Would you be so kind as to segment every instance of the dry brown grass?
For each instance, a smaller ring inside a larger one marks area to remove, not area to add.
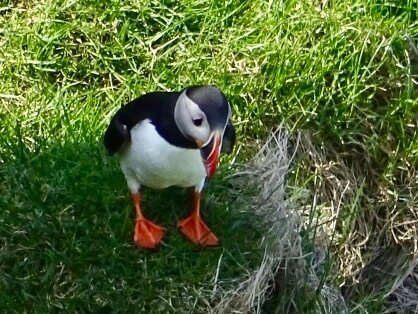
[[[376,302],[385,313],[413,313],[418,309],[418,277],[416,221],[417,196],[413,193],[417,175],[408,168],[399,168],[399,176],[382,184],[365,152],[354,151],[341,154],[323,145],[317,145],[313,136],[307,132],[301,132],[289,142],[287,133],[280,127],[270,137],[254,159],[230,178],[237,192],[256,188],[252,196],[241,195],[239,207],[255,213],[266,232],[262,246],[265,252],[263,262],[243,278],[238,278],[234,288],[226,290],[217,289],[216,305],[211,311],[215,313],[345,313],[369,313],[364,304]],[[312,174],[311,180],[298,188],[289,186],[288,175],[296,182],[300,171]],[[301,298],[310,299],[304,306]]]
[[[327,282],[323,284],[321,276],[325,261],[325,255],[323,249],[317,250],[313,253],[314,257],[308,263],[301,233],[304,229],[305,223],[297,207],[301,199],[306,200],[304,190],[287,188],[286,174],[291,170],[290,166],[293,156],[289,156],[288,143],[288,135],[281,126],[277,131],[271,134],[266,143],[251,162],[243,166],[241,170],[230,177],[234,187],[233,191],[251,190],[255,188],[254,195],[240,195],[238,207],[253,212],[260,222],[260,227],[265,229],[265,237],[260,245],[265,252],[262,263],[255,269],[249,271],[245,277],[237,279],[236,285],[231,289],[226,290],[218,289],[217,294],[218,302],[212,310],[215,313],[268,313],[274,310],[280,313],[287,312],[300,311],[300,298],[308,297],[305,293],[312,294],[317,288],[319,292],[315,298],[313,308],[320,308],[330,313],[337,312],[342,313],[347,310],[344,301],[339,290]],[[277,294],[287,295],[279,302],[272,305],[270,299],[275,299]]]

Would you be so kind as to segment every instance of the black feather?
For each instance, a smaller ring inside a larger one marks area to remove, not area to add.
[[[225,130],[222,143],[221,152],[224,153],[230,154],[233,150],[236,140],[236,132],[231,120],[229,120]]]
[[[108,151],[109,155],[113,155],[118,151],[130,141],[130,132],[127,126],[119,121],[118,115],[115,115],[105,133],[104,138],[104,144]]]
[[[197,144],[184,136],[178,128],[174,120],[174,107],[181,92],[152,92],[143,95],[127,104],[118,110],[112,119],[104,135],[104,144],[110,156],[122,150],[126,145],[130,143],[131,138],[130,134],[133,127],[143,120],[148,119],[154,124],[158,133],[168,142],[173,145],[184,148],[198,148]]]
[[[119,151],[131,141],[130,133],[131,129],[139,122],[148,118],[151,118],[153,111],[158,110],[157,106],[161,98],[167,93],[153,92],[141,96],[130,102],[118,110],[112,119],[104,135],[104,144],[107,149],[109,154],[112,155]]]
[[[104,135],[104,144],[110,155],[120,152],[131,140],[131,129],[141,121],[148,119],[155,125],[157,131],[165,140],[171,144],[181,148],[198,149],[196,142],[184,136],[176,125],[174,118],[174,111],[175,105],[179,96],[183,91],[178,92],[153,92],[145,94],[127,104],[118,110],[112,119]],[[222,117],[227,114],[227,101],[224,95],[216,89],[211,87],[199,91],[198,87],[190,87],[187,90],[193,100],[197,102],[199,106],[207,111],[207,115],[213,120],[210,126],[215,127],[218,121],[222,121]],[[227,153],[231,153],[235,142],[235,130],[230,120],[225,130],[221,151]],[[220,105],[213,107],[213,103]],[[212,105],[208,102],[211,101]]]

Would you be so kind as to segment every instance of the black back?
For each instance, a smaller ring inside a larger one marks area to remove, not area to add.
[[[187,138],[182,134],[174,120],[174,109],[178,98],[183,91],[179,92],[153,92],[145,94],[127,104],[118,110],[112,119],[104,135],[104,144],[110,155],[120,151],[130,142],[131,138],[130,132],[133,127],[140,122],[146,119],[150,119],[151,123],[155,125],[157,132],[170,144],[183,148],[199,149],[195,141]],[[188,95],[195,103],[204,103],[210,101],[216,103],[220,103],[219,99],[211,99],[214,97],[220,97],[218,93],[195,93],[195,86],[188,89]],[[230,120],[226,127],[221,152],[230,153],[235,143],[235,130]],[[224,110],[225,106],[218,108],[218,112]],[[226,100],[226,98],[221,94],[220,95]]]
[[[146,119],[150,119],[155,126],[159,134],[167,140],[170,144],[185,148],[198,148],[195,142],[184,137],[174,121],[174,107],[181,92],[151,92],[139,97],[124,106],[117,111],[104,135],[104,144],[110,155],[112,155],[124,148],[130,141],[130,132],[133,127],[140,122]]]
[[[231,120],[229,120],[227,126],[226,126],[223,138],[221,150],[222,153],[230,154],[233,150],[236,140],[236,132]]]

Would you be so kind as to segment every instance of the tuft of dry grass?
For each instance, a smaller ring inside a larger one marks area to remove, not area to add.
[[[287,136],[282,128],[274,132],[252,161],[242,167],[242,169],[230,177],[235,191],[247,191],[255,188],[254,195],[242,194],[238,200],[239,207],[256,214],[256,220],[265,231],[265,236],[262,245],[264,255],[261,264],[255,269],[249,272],[235,287],[222,292],[223,297],[218,302],[214,309],[214,313],[246,313],[253,309],[259,314],[266,298],[268,290],[274,285],[274,278],[280,267],[286,264],[292,259],[298,260],[301,256],[300,238],[298,234],[300,223],[298,215],[288,209],[285,194],[285,176],[289,168],[289,159],[287,151]]]
[[[261,263],[254,269],[248,272],[246,276],[239,278],[236,284],[228,289],[219,289],[216,304],[212,309],[213,313],[281,313],[315,311],[313,312],[343,313],[348,311],[340,291],[329,281],[324,282],[323,271],[326,257],[323,250],[308,251],[304,246],[303,231],[306,225],[296,206],[301,198],[300,193],[305,194],[299,189],[289,189],[286,177],[291,169],[291,164],[293,157],[289,155],[288,134],[283,126],[272,132],[253,160],[242,166],[240,170],[230,177],[235,193],[252,190],[253,194],[240,194],[237,200],[239,207],[251,212],[258,218],[254,219],[264,231],[265,237],[260,245],[265,253]]]
[[[414,225],[413,217],[404,214],[400,216],[394,215],[395,202],[383,197],[389,195],[382,192],[377,200],[369,195],[384,188],[376,184],[377,178],[367,154],[356,152],[349,154],[340,153],[323,144],[318,145],[310,132],[302,131],[290,137],[283,127],[279,127],[267,140],[253,160],[242,166],[240,170],[229,178],[233,184],[232,193],[236,193],[236,207],[254,213],[260,226],[266,233],[261,245],[265,253],[262,262],[226,290],[219,284],[212,313],[347,313],[352,312],[369,313],[371,308],[384,313],[415,311],[417,307],[417,255],[414,228],[399,229],[403,225]],[[311,180],[297,188],[289,185],[292,180],[296,182],[300,172],[312,172]],[[413,177],[409,171],[409,176],[403,176],[405,190],[412,191]],[[409,199],[401,200],[413,206],[415,198],[412,192]],[[373,210],[377,201],[381,210]],[[242,190],[254,192],[242,195]],[[384,221],[385,214],[392,218]],[[393,185],[394,190],[401,187]],[[398,198],[396,205],[400,207]]]

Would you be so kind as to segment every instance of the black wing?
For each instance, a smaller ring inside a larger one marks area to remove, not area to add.
[[[112,119],[104,135],[104,144],[110,155],[112,155],[119,151],[129,143],[131,139],[131,129],[139,122],[148,118],[152,118],[153,114],[158,113],[158,105],[163,102],[164,94],[163,92],[152,92],[139,97],[120,108]]]
[[[113,155],[129,142],[130,142],[130,131],[127,126],[127,125],[121,122],[119,112],[112,118],[109,126],[105,132],[104,137],[104,144],[109,154],[109,155]]]
[[[231,120],[229,120],[225,130],[222,143],[221,152],[224,153],[230,154],[232,151],[235,144],[236,138],[236,132]]]

